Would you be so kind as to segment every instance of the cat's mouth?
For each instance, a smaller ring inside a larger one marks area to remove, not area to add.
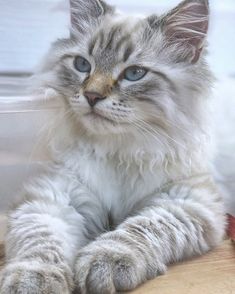
[[[86,114],[86,117],[97,120],[103,120],[113,124],[114,126],[115,122],[113,120],[94,110],[92,110],[92,111]]]

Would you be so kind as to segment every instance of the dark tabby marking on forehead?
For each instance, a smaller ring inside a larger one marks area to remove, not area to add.
[[[123,48],[124,53],[123,54],[123,60],[125,63],[134,50],[134,47],[131,41],[131,36],[130,34],[125,32],[125,28],[123,24],[119,24],[113,26],[107,34],[104,30],[100,30],[94,37],[91,41],[88,48],[89,55],[91,55],[95,54],[94,49],[98,48],[103,51],[106,52],[113,50],[114,52],[118,52]]]
[[[123,59],[124,62],[126,62],[134,51],[134,47],[132,43],[129,43],[126,48],[124,52]]]
[[[129,34],[125,34],[127,35],[122,36],[118,42],[116,44],[115,51],[119,51],[121,47],[131,39],[131,35]]]
[[[107,36],[106,40],[106,44],[103,48],[105,49],[103,50],[109,50],[114,49],[114,45],[116,40],[119,39],[122,32],[123,25],[117,25],[112,28],[111,29]]]
[[[97,42],[99,38],[101,41],[101,36],[98,35],[101,34],[99,35],[103,34],[103,32],[101,32],[95,36],[90,42],[88,46],[88,52],[90,56],[92,56],[94,49],[94,48],[97,43]]]

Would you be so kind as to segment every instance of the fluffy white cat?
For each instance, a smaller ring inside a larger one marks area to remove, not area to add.
[[[46,93],[52,90],[63,103],[63,110],[51,133],[51,149],[54,158],[46,174],[27,186],[20,202],[9,214],[6,247],[7,264],[1,276],[1,294],[63,294],[75,292],[85,294],[109,294],[133,289],[143,282],[165,272],[168,264],[196,255],[203,254],[221,242],[224,233],[225,221],[224,205],[211,176],[208,166],[210,151],[209,129],[207,119],[209,115],[208,105],[212,76],[205,61],[206,51],[205,41],[208,28],[209,10],[208,0],[186,0],[167,14],[161,16],[153,15],[141,18],[121,15],[111,6],[100,0],[71,0],[71,38],[55,41],[35,79],[38,90]]]

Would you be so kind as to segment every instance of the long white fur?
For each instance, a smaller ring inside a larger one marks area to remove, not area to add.
[[[76,286],[82,294],[103,293],[112,294],[118,291],[130,290],[147,280],[165,272],[168,264],[194,255],[203,254],[220,243],[223,237],[225,224],[223,201],[210,175],[209,164],[211,153],[209,133],[207,97],[210,91],[211,75],[205,63],[203,54],[197,64],[175,63],[172,58],[176,50],[184,56],[185,48],[179,48],[178,44],[172,44],[164,51],[161,47],[166,44],[162,31],[157,31],[146,46],[145,51],[138,61],[165,75],[176,86],[173,90],[163,78],[161,82],[164,90],[158,102],[162,112],[147,103],[139,101],[126,105],[126,113],[123,107],[110,109],[119,97],[112,95],[97,105],[97,111],[117,124],[108,123],[98,119],[93,121],[85,118],[90,107],[80,89],[75,95],[67,96],[58,92],[58,78],[57,73],[62,57],[68,55],[75,56],[77,51],[85,53],[92,31],[90,27],[87,35],[77,43],[64,41],[63,46],[55,44],[35,78],[37,90],[48,94],[50,90],[62,102],[63,106],[50,133],[50,146],[53,159],[46,174],[26,186],[23,193],[23,199],[9,215],[9,226],[6,243],[7,265],[1,276],[0,287],[2,294],[32,293],[43,294],[58,294],[71,293]],[[131,26],[119,15],[103,16],[103,28],[107,30],[115,24],[124,22],[127,30],[131,30],[136,44],[136,55],[141,52],[142,44],[137,38],[142,26],[136,27],[136,23],[144,21],[136,17]],[[112,72],[117,75],[122,69],[137,61],[134,54],[126,64],[119,64]],[[158,116],[166,124],[166,131],[149,122]],[[70,58],[61,62],[68,67],[76,74]],[[198,1],[185,0],[187,10],[194,5],[198,5]],[[179,26],[186,15],[177,19]],[[82,30],[92,26],[83,23]],[[122,87],[127,87],[129,82],[125,81]],[[81,31],[72,33],[81,36]],[[199,0],[203,5],[208,1]],[[149,74],[146,79],[154,78]]]

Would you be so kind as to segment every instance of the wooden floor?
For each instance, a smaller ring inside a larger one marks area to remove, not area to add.
[[[235,244],[228,240],[226,240],[220,247],[201,257],[175,265],[171,266],[166,275],[158,277],[154,280],[148,282],[131,293],[134,294],[205,294],[235,294]],[[3,264],[3,257],[0,253],[0,268]],[[2,233],[5,227],[1,224]],[[0,245],[0,252],[3,250],[1,250],[3,245]],[[1,223],[1,216],[0,218],[0,225]],[[0,232],[0,239],[2,236]]]
[[[131,293],[134,294],[206,294],[235,294],[235,246],[231,241],[227,240],[220,247],[209,253],[201,257],[176,265],[170,267],[166,275],[159,277],[152,281],[150,281]]]

